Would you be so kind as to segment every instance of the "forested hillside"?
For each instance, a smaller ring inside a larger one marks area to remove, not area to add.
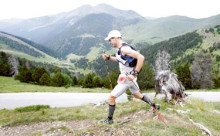
[[[26,39],[22,37],[16,36],[8,33],[2,32],[0,32],[0,33],[4,34],[9,35],[18,39],[24,42],[25,43],[26,43],[45,53],[51,56],[55,57],[59,57],[59,55],[52,50],[42,45],[27,39]],[[13,47],[16,47],[13,45],[8,43],[11,43],[6,41],[5,42],[6,44],[12,46],[13,46],[12,48],[13,50]],[[7,40],[10,41],[10,39]],[[6,39],[5,37],[4,39]],[[17,44],[19,44],[18,42]],[[11,41],[12,43],[12,40]]]
[[[216,27],[208,29],[199,29],[199,30],[176,37],[170,39],[147,47],[142,49],[141,52],[145,57],[145,60],[150,64],[154,65],[155,59],[156,59],[156,55],[158,51],[165,51],[169,53],[171,57],[170,59],[173,66],[186,62],[192,63],[194,59],[195,55],[196,52],[203,51],[204,53],[208,53],[211,54],[214,61],[216,64],[219,60],[219,56],[218,52],[220,51],[220,28],[218,24]]]
[[[184,35],[172,38],[166,41],[161,42],[148,47],[141,50],[141,53],[145,56],[145,60],[150,64],[154,64],[155,60],[156,60],[156,56],[158,51],[163,51],[163,50],[168,52],[171,56],[171,60],[175,60],[178,56],[182,56],[188,48],[189,49],[196,47],[199,44],[201,44],[203,40],[202,41],[202,36],[199,35],[195,30],[194,32],[188,33]],[[192,60],[188,60],[191,62],[192,62]]]
[[[47,48],[46,47],[29,40],[26,39],[18,36],[14,36],[14,35],[3,32],[0,32],[0,40],[1,44],[0,49],[4,49],[4,47],[8,49],[19,51],[30,55],[36,57],[44,57],[45,55],[45,53],[51,56],[57,57],[58,54],[57,54],[53,51]]]
[[[72,72],[77,72],[81,69],[75,67],[74,64],[70,63],[66,60],[62,60],[56,57],[60,56],[59,54],[41,45],[26,39],[3,32],[0,32],[0,51],[6,52],[7,53],[15,57],[20,58],[24,58],[28,60],[29,61],[36,63],[43,63],[46,65],[53,65],[53,67],[56,67],[65,68]]]

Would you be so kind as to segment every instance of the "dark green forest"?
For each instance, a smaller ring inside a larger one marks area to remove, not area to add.
[[[200,36],[195,30],[194,32],[188,33],[187,34],[172,38],[166,41],[160,42],[151,46],[148,46],[148,47],[141,50],[141,55],[142,53],[145,57],[145,60],[150,64],[154,65],[154,63],[156,59],[156,55],[159,50],[161,51],[165,51],[169,53],[171,57],[171,60],[175,60],[177,57],[182,55],[188,49],[195,47],[200,43],[202,43],[202,36]],[[191,64],[193,60],[193,56],[189,56],[185,59],[188,60]],[[182,60],[182,62],[176,62],[176,64],[182,63],[186,60]]]

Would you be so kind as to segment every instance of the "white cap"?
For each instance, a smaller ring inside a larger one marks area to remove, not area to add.
[[[108,37],[105,38],[105,40],[108,40],[112,38],[113,37],[122,37],[121,33],[117,30],[113,30],[109,32]]]

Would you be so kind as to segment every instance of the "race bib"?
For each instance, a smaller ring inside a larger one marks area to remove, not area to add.
[[[124,83],[126,79],[126,77],[119,77],[118,79],[118,83]]]

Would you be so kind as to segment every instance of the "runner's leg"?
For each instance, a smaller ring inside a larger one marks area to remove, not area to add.
[[[116,98],[120,96],[128,89],[128,85],[124,84],[117,84],[113,90],[112,91],[109,97],[109,113],[108,118],[111,119],[113,118],[113,116],[115,109],[116,105],[115,107],[116,99]]]

